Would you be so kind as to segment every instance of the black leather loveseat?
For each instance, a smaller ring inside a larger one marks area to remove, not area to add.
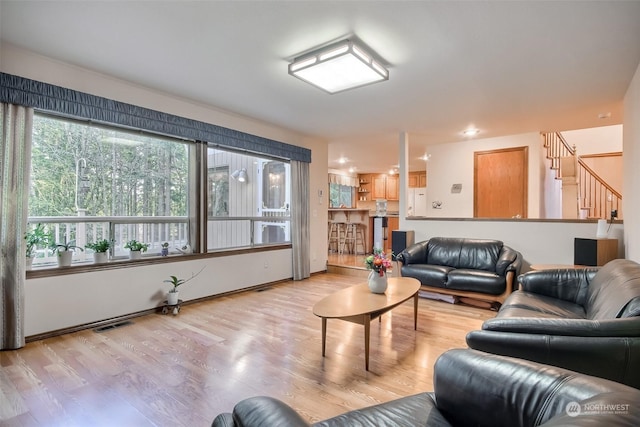
[[[630,260],[614,260],[599,268],[573,269],[559,269],[527,272],[519,277],[520,289],[509,296],[500,309],[496,317],[483,322],[482,331],[472,331],[467,336],[467,344],[472,348],[493,353],[523,358],[609,379],[635,387],[640,389],[640,264]]]
[[[435,363],[434,392],[426,392],[350,412],[313,424],[314,427],[388,426],[398,427],[425,426],[499,426],[512,427],[545,426],[640,426],[640,391],[618,383],[518,359],[488,354],[468,349],[447,351]],[[242,401],[235,406],[232,413],[219,414],[213,421],[212,427],[272,427],[310,426],[305,419],[292,408],[280,401],[269,397],[254,397]]]
[[[439,293],[471,298],[484,301],[502,303],[511,292],[521,268],[522,260],[521,254],[497,240],[434,237],[428,240],[411,245],[395,257],[401,263],[400,272],[401,276],[416,278],[426,290]]]

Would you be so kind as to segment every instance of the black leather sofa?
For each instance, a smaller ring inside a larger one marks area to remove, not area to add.
[[[434,392],[421,393],[350,412],[313,424],[314,427],[355,426],[422,426],[499,426],[512,427],[545,426],[640,426],[640,390],[610,381],[532,362],[470,350],[456,349],[444,353],[435,363]],[[212,423],[212,427],[310,426],[293,408],[280,401],[269,397],[254,397],[242,401],[234,407],[233,412],[218,415]]]
[[[411,245],[395,257],[401,263],[400,276],[417,278],[425,290],[483,301],[502,303],[511,292],[521,268],[522,260],[521,254],[497,240],[435,237],[428,240]]]
[[[468,347],[497,354],[512,356],[561,367],[612,380],[640,389],[640,265],[634,261],[619,259],[614,260],[599,268],[573,269],[559,269],[527,272],[518,278],[520,289],[508,297],[495,317],[484,322],[481,331],[471,331],[466,338]]]

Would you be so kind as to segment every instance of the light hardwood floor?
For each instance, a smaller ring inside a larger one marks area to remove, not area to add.
[[[318,274],[304,281],[280,283],[262,291],[251,291],[184,306],[178,316],[155,314],[133,319],[133,324],[99,333],[87,330],[32,343],[17,351],[0,351],[0,426],[207,426],[218,413],[228,411],[240,400],[254,395],[268,395],[281,399],[295,408],[311,423],[351,410],[432,389],[433,364],[439,355],[450,348],[465,347],[465,334],[496,314],[484,309],[419,299],[418,331],[413,331],[413,305],[410,301],[384,315],[381,323],[374,321],[371,328],[370,372],[364,370],[363,326],[336,320],[328,320],[326,358],[321,357],[321,320],[312,314],[312,305],[331,292],[361,282],[362,278],[333,274]]]

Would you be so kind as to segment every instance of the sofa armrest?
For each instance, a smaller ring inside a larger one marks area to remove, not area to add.
[[[426,263],[427,259],[428,251],[428,239],[427,241],[419,242],[412,245],[404,249],[401,253],[396,255],[396,260],[404,265],[415,264],[422,264]]]
[[[232,417],[227,414],[220,414],[213,420],[212,427],[230,427],[237,426],[250,427],[275,426],[298,427],[309,427],[309,424],[296,412],[290,407],[283,402],[273,398],[264,396],[259,396],[246,399],[241,401],[234,406]],[[229,423],[233,420],[233,424]]]
[[[510,272],[514,273],[515,277],[518,277],[520,273],[522,265],[522,257],[520,253],[507,246],[503,246],[503,247],[498,260],[496,264],[496,272],[502,276],[506,276]]]
[[[598,268],[568,268],[566,269],[554,269],[538,271],[532,271],[522,274],[518,278],[519,289],[527,292],[539,294],[575,303],[581,305],[585,304],[588,286],[597,272]]]
[[[602,320],[574,319],[546,318],[514,317],[496,317],[483,322],[482,329],[488,331],[508,332],[528,334],[587,337],[640,337],[640,317],[625,318]]]
[[[561,336],[545,334],[530,334],[488,331],[470,331],[466,338],[469,347],[478,350],[495,354],[519,358],[563,368],[582,373],[607,379],[631,386],[635,388],[640,388],[640,371],[636,368],[640,363],[640,337],[594,337],[588,338],[573,336]]]
[[[434,381],[436,400],[438,408],[453,425],[478,425],[479,420],[492,421],[501,426],[540,425],[557,415],[566,414],[565,410],[568,402],[579,401],[607,392],[628,392],[632,398],[640,398],[640,392],[627,386],[610,381],[577,375],[564,369],[541,365],[525,360],[489,354],[473,350],[456,349],[445,352],[437,361],[435,366]],[[495,416],[499,413],[499,421]]]

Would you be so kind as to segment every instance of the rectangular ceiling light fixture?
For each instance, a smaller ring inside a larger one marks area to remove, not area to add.
[[[373,55],[369,53],[362,47],[356,44],[351,40],[345,40],[301,56],[288,65],[288,73],[331,94],[374,83],[388,80],[390,72],[374,59]]]

